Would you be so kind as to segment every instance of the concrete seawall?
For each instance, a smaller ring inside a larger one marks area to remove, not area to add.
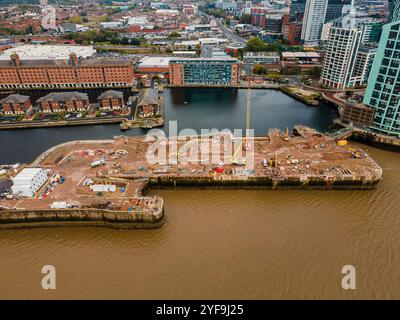
[[[70,141],[56,145],[49,149],[45,151],[41,154],[32,162],[31,166],[36,166],[40,165],[40,162],[44,160],[48,155],[57,150],[64,147],[70,146],[87,143],[106,144],[110,144],[114,142],[114,140],[110,139],[108,140],[78,140]]]
[[[161,208],[158,212],[152,213],[143,213],[139,211],[127,212],[96,209],[63,209],[29,210],[6,210],[0,211],[0,229],[30,228],[35,227],[54,227],[77,226],[97,226],[115,228],[117,229],[158,228],[162,226],[164,221],[164,209],[162,204]]]
[[[361,180],[350,177],[315,177],[293,178],[289,177],[284,179],[273,179],[266,177],[250,177],[246,179],[229,179],[229,177],[222,176],[216,179],[212,177],[159,177],[150,179],[151,188],[155,189],[158,188],[162,189],[181,188],[207,189],[211,188],[220,189],[293,189],[297,190],[302,189],[306,190],[313,189],[361,190],[367,190],[374,189],[380,180],[370,179],[365,179]]]
[[[93,119],[71,120],[65,121],[62,120],[58,121],[51,121],[45,122],[41,121],[37,122],[30,121],[11,123],[0,123],[0,130],[22,129],[37,128],[57,127],[76,126],[96,125],[103,124],[116,124],[124,122],[129,119],[123,117],[112,117],[114,118],[100,119],[95,118]]]

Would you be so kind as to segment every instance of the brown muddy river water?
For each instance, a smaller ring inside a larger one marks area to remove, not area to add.
[[[384,180],[373,191],[347,191],[191,190],[153,190],[151,194],[158,194],[165,198],[167,221],[163,228],[154,230],[115,230],[103,228],[60,228],[13,230],[0,231],[0,298],[68,298],[191,299],[204,299],[339,298],[353,299],[358,298],[400,298],[400,154],[379,150],[365,146],[384,169]],[[45,291],[41,286],[41,267],[47,264],[55,265],[57,272],[57,289]],[[343,290],[341,286],[341,269],[346,264],[354,265],[357,272],[357,290]]]

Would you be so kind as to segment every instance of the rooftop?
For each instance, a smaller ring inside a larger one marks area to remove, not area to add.
[[[82,46],[60,45],[49,45],[24,44],[5,50],[0,56],[0,60],[9,60],[11,54],[16,53],[18,54],[21,60],[26,60],[31,59],[33,60],[42,58],[53,59],[68,59],[70,54],[74,53],[80,58],[86,58],[92,56],[96,51],[93,46]]]
[[[281,53],[283,58],[320,58],[320,54],[316,52],[283,52]]]
[[[245,53],[244,51],[244,56],[252,56],[250,57],[257,56],[261,56],[265,57],[270,56],[279,57],[279,53],[277,52],[252,52],[246,51]]]
[[[116,98],[120,99],[123,98],[123,93],[119,91],[112,90],[108,90],[104,92],[97,98],[100,99],[105,99]]]
[[[33,179],[37,174],[43,170],[42,168],[25,168],[20,172],[12,179],[14,183],[18,182],[19,181],[24,181]]]
[[[157,89],[151,88],[148,88],[141,90],[138,100],[138,102],[137,106],[154,105],[158,104],[158,93]]]
[[[145,56],[140,60],[139,67],[145,68],[158,67],[163,67],[168,68],[169,62],[172,58],[173,57],[153,57]]]
[[[193,58],[179,57],[175,57],[170,60],[170,62],[180,62],[178,61],[187,62],[219,62],[224,61],[237,63],[239,62],[238,59],[230,57],[228,54],[226,57],[222,57],[202,58]]]
[[[0,101],[1,104],[8,103],[25,103],[29,98],[29,96],[22,95],[18,94],[12,94],[1,100]]]
[[[53,59],[42,57],[44,58],[33,59],[29,59],[21,58],[21,66],[28,67],[44,67],[42,66],[56,67],[58,66],[63,67],[68,66],[69,62],[69,58],[61,59]],[[114,59],[110,58],[90,58],[88,59],[81,59],[77,62],[79,66],[100,66],[98,65],[113,66],[127,65],[130,63],[128,60],[115,58]],[[0,54],[0,67],[8,67],[12,66],[12,63],[10,57],[7,57],[7,60],[2,58]]]
[[[38,99],[37,102],[52,101],[59,101],[78,100],[87,100],[89,96],[85,93],[75,92],[55,92],[47,95]]]

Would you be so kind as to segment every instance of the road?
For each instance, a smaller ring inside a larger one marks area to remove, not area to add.
[[[225,25],[218,19],[212,16],[201,13],[206,16],[211,20],[215,21],[217,25],[221,30],[224,34],[225,37],[232,43],[236,42],[240,44],[241,45],[245,45],[247,41],[247,40],[239,36],[232,31],[234,30],[232,30]]]

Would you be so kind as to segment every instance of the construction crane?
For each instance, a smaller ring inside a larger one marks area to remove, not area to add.
[[[246,164],[245,160],[243,160],[239,162],[236,157],[238,153],[242,147],[247,151],[251,150],[251,147],[247,140],[247,132],[250,128],[250,118],[251,98],[251,83],[250,83],[252,78],[248,77],[248,89],[247,93],[246,110],[246,135],[245,137],[235,151],[231,159],[231,163],[233,164],[244,165]]]
[[[250,117],[251,99],[251,88],[250,81],[251,83],[251,78],[248,78],[248,89],[247,93],[246,110],[246,135],[244,143],[244,147],[246,151],[248,151],[252,148],[251,147],[247,140],[247,133],[250,128]]]

